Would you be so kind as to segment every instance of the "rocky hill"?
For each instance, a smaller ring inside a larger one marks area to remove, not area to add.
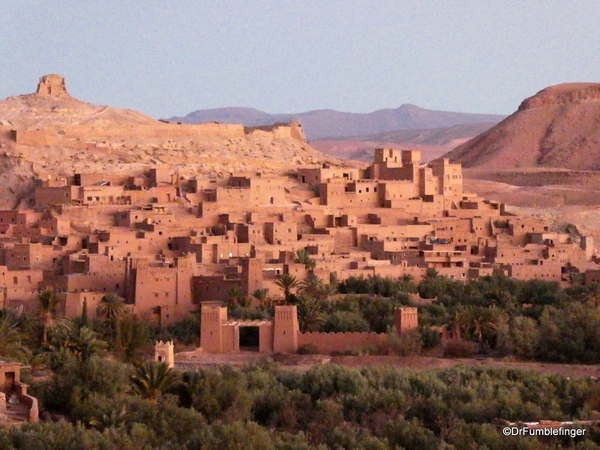
[[[491,170],[510,169],[532,167],[553,167],[580,170],[600,170],[600,84],[592,83],[572,83],[550,87],[523,101],[516,112],[492,128],[453,150],[447,156],[455,161],[463,163],[464,167]]]
[[[68,94],[64,79],[57,75],[49,75],[41,78],[36,93],[8,98],[0,102],[0,208],[11,208],[19,205],[28,207],[35,177],[42,178],[53,175],[70,175],[74,173],[107,172],[119,172],[140,173],[150,165],[171,166],[183,175],[204,174],[226,176],[230,173],[261,172],[283,173],[298,165],[329,163],[336,165],[349,164],[318,152],[307,144],[302,126],[297,122],[260,127],[249,127],[209,123],[200,125],[178,125],[155,120],[139,112],[89,104],[78,100]]]
[[[196,123],[215,122],[232,124],[241,123],[247,126],[254,126],[293,120],[299,120],[303,125],[309,140],[314,140],[335,137],[370,135],[405,129],[419,129],[451,127],[457,125],[487,123],[497,123],[506,116],[496,115],[460,113],[425,109],[411,104],[405,104],[396,109],[383,109],[364,114],[343,112],[332,110],[320,110],[290,114],[269,114],[252,108],[225,108],[195,111],[183,117],[171,117],[170,121],[192,124]]]

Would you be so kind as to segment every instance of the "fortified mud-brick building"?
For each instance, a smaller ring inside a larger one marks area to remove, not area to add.
[[[300,333],[297,311],[296,305],[275,306],[274,320],[246,320],[228,319],[227,308],[217,304],[203,304],[201,310],[201,349],[208,353],[235,353],[244,350],[244,344],[261,353],[295,353],[300,347],[309,345],[324,353],[329,353],[384,344],[388,340],[388,335],[383,333],[361,332],[327,333],[322,332]],[[395,310],[394,315],[395,327],[401,335],[418,327],[418,317],[417,308],[409,307],[400,307]],[[244,341],[243,335],[245,329],[253,329],[255,335]]]

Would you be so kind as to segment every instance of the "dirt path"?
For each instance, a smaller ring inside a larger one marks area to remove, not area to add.
[[[402,368],[418,370],[441,369],[450,368],[460,364],[472,367],[507,368],[519,370],[530,370],[548,374],[558,374],[566,377],[581,378],[595,377],[600,379],[600,365],[558,364],[531,362],[518,362],[499,360],[488,358],[449,359],[418,356],[408,357],[380,356],[364,356],[360,357],[344,356],[332,357],[331,363],[342,365],[347,367],[380,366],[390,365]]]
[[[454,359],[419,356],[402,357],[396,356],[342,356],[285,354],[263,355],[258,353],[246,352],[234,354],[210,354],[190,352],[186,354],[176,354],[176,368],[183,370],[193,370],[198,367],[214,366],[228,364],[239,367],[256,362],[263,362],[271,359],[279,364],[283,370],[293,370],[304,372],[318,365],[329,364],[335,364],[347,367],[367,367],[388,366],[416,370],[446,369],[459,365],[464,365],[472,367],[497,368],[509,368],[519,370],[531,370],[546,374],[556,374],[567,377],[580,378],[587,378],[592,377],[600,379],[600,365],[560,364],[533,362],[520,362],[494,359],[490,358],[476,358]]]

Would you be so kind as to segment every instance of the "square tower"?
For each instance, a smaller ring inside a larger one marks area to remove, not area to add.
[[[219,353],[223,352],[223,325],[227,320],[227,308],[219,305],[211,305],[203,304],[201,308],[201,347],[205,352],[212,353]]]
[[[397,330],[400,335],[404,334],[409,331],[418,327],[418,311],[416,307],[401,307],[395,309],[394,314],[394,324]]]
[[[173,341],[157,341],[155,344],[155,355],[154,360],[157,362],[162,362],[168,365],[169,369],[174,367],[174,346]]]
[[[275,313],[273,330],[273,351],[276,353],[295,353],[298,348],[298,341],[299,327],[297,313],[297,307],[294,305],[287,305],[283,306],[275,306]]]

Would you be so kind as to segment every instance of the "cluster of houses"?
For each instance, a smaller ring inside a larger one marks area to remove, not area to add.
[[[291,274],[300,280],[313,273],[327,282],[333,274],[339,281],[352,276],[376,276],[399,278],[409,273],[417,282],[430,267],[447,277],[463,281],[499,272],[515,278],[565,282],[571,273],[588,273],[590,280],[598,273],[593,257],[592,238],[553,232],[540,220],[507,214],[502,205],[464,192],[461,166],[442,159],[424,166],[418,150],[377,149],[374,163],[366,169],[337,168],[328,166],[299,168],[291,177],[255,174],[235,174],[219,178],[184,178],[174,169],[154,167],[141,176],[104,173],[84,174],[38,180],[33,210],[0,211],[0,305],[35,310],[39,291],[52,288],[62,299],[61,314],[70,318],[81,314],[84,302],[91,315],[107,292],[123,296],[132,312],[162,326],[175,323],[198,309],[203,302],[228,300],[232,290],[249,297],[258,289],[267,289],[270,296],[284,296],[276,281],[283,274]],[[297,250],[306,250],[316,264],[310,268],[295,257]],[[102,230],[84,224],[98,223],[97,217],[104,218]]]

